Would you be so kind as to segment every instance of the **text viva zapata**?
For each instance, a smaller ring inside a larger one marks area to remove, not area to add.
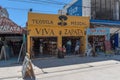
[[[59,32],[63,35],[84,35],[84,31],[80,29],[67,29],[57,30],[57,31],[54,29],[49,29],[45,28],[39,29],[41,28],[36,28],[34,29],[37,34],[46,35],[56,35],[58,31],[59,34]]]

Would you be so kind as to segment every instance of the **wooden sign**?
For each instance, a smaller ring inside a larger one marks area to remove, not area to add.
[[[25,56],[25,58],[23,62],[22,73],[22,77],[25,78],[26,78],[28,75],[31,79],[35,77],[34,74],[32,66],[32,62],[31,61],[28,57],[29,56]]]
[[[33,26],[42,27],[46,27],[44,26],[49,27],[82,27],[86,28],[89,27],[90,23],[89,19],[91,18],[87,17],[75,16],[62,15],[48,14],[33,13],[29,12],[31,13],[28,13],[28,27],[35,27]]]

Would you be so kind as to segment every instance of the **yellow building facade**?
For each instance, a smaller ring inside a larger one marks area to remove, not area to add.
[[[57,48],[60,47],[64,46],[63,45],[64,39],[63,41],[64,36],[66,40],[68,37],[69,39],[73,39],[74,42],[74,37],[80,38],[80,42],[81,44],[80,48],[82,53],[86,52],[85,51],[86,45],[86,32],[85,34],[86,28],[88,28],[90,24],[89,21],[89,17],[85,17],[73,16],[60,15],[48,14],[30,13],[32,12],[28,13],[28,24],[27,29],[28,33],[27,38],[27,52],[30,54],[32,54],[32,49],[33,43],[32,38],[38,38],[38,37],[40,38],[55,37],[56,39],[57,44]],[[49,38],[51,39],[53,38]]]

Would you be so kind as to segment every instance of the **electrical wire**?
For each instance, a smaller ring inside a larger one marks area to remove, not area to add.
[[[16,0],[18,1],[14,0],[8,0],[10,1],[21,2],[30,3],[39,4],[43,4],[43,3],[48,5],[49,2],[45,3],[46,2],[34,2],[36,1],[40,1],[38,0],[28,0],[30,1],[24,0]],[[16,8],[8,8],[7,6],[7,10],[8,9],[21,10],[28,11],[30,9],[22,9],[18,8],[20,9]],[[50,11],[46,10],[48,11],[44,11],[33,9],[34,11],[41,12],[54,12],[52,10]],[[52,4],[57,4],[55,3],[49,3]],[[42,1],[43,1],[44,0],[42,0]],[[59,5],[60,5],[60,4],[59,3]]]
[[[51,1],[47,1],[39,0],[29,0],[31,1],[23,0],[25,1],[21,0],[17,0],[15,1],[17,2],[23,2],[30,3],[41,4],[45,3],[43,4],[52,4],[65,6],[66,5],[70,5],[72,4],[68,4],[63,2],[59,3],[55,3]],[[74,6],[87,8],[92,8],[89,6],[84,6],[76,5],[72,5]],[[14,1],[16,0],[11,0],[9,1]]]
[[[59,5],[57,4],[62,5],[68,4],[67,3],[55,1],[56,0],[31,0],[29,1],[34,1],[38,2],[39,1],[45,3],[49,3]]]
[[[18,10],[23,11],[27,11],[27,12],[31,9],[26,9],[18,8],[8,7],[4,7],[7,9]],[[54,11],[50,11],[46,10],[48,11],[38,10],[34,9],[34,11],[41,12],[52,12]]]
[[[48,4],[46,5],[50,4],[61,5],[59,6],[64,5],[65,6],[66,5],[70,5],[72,4],[63,3],[65,2],[60,2],[53,0],[28,0],[30,1],[26,0],[8,0],[11,1],[22,2],[27,3],[40,4]],[[46,11],[36,10],[32,9],[36,12],[43,12],[47,13],[45,12],[50,13],[50,12],[53,13],[53,11]],[[10,8],[8,9],[20,10],[29,11],[31,9],[20,9],[14,8]],[[72,6],[74,6],[88,8],[92,8],[87,6],[74,5]],[[55,1],[55,2],[54,3],[54,1]]]
[[[29,9],[25,9],[19,8],[7,7],[4,8],[9,9],[18,10],[25,11],[29,11]]]
[[[39,2],[35,0],[29,0],[31,1],[23,0],[8,0],[10,1],[23,2],[29,3],[40,4],[52,4],[61,5],[65,5],[61,3],[57,4],[59,3],[57,3],[45,1],[39,1]]]

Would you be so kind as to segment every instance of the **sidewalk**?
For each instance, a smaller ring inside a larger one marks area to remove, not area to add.
[[[95,66],[96,63],[99,63],[99,65],[109,64],[112,63],[116,63],[120,61],[120,55],[115,55],[111,57],[107,56],[106,58],[106,56],[92,57],[83,57],[73,56],[61,59],[56,58],[48,59],[43,60],[41,59],[32,60],[34,67],[35,70],[38,75],[39,73],[40,72],[41,72],[40,74],[44,72],[40,71],[43,70],[45,72],[55,72],[64,71],[78,69],[87,68]],[[93,64],[95,65],[90,65]]]
[[[111,57],[108,56],[108,57],[103,56],[105,57],[101,56],[103,57],[99,56],[101,57],[76,57],[78,56],[69,57],[62,59],[58,59],[56,58],[52,59],[40,60],[42,59],[33,60],[34,70],[34,71],[36,75],[36,79],[45,78],[45,77],[49,77],[57,75],[65,74],[67,72],[77,70],[87,69],[95,67],[106,66],[107,64],[107,66],[109,65],[120,64],[120,55],[115,55]]]
[[[54,58],[40,59],[36,59],[32,60],[33,64],[38,67],[43,68],[57,67],[62,66],[68,65],[79,64],[85,63],[96,62],[104,61],[109,60],[120,60],[120,55],[115,55],[111,56],[105,56],[91,57],[86,57],[72,56],[68,56],[62,59]]]
[[[111,57],[100,56],[98,57],[82,57],[74,56],[66,57],[62,59],[55,58],[43,59],[38,59],[32,60],[33,64],[33,68],[35,73],[36,79],[43,77],[41,78],[43,78],[47,76],[50,76],[62,73],[63,72],[75,70],[79,69],[83,69],[95,67],[100,66],[106,65],[119,64],[120,59],[120,55],[115,55]],[[5,65],[5,62],[4,64],[5,66],[1,66],[3,62],[1,64],[1,60],[0,63],[0,80],[23,80],[21,76],[21,72],[22,66],[23,65],[13,64],[13,67],[12,64],[9,64]]]

